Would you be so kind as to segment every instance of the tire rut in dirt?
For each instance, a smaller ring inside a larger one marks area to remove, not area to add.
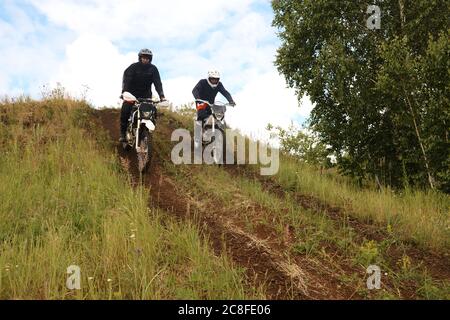
[[[157,163],[153,169],[153,173],[149,180],[149,185],[151,193],[149,205],[172,213],[180,219],[190,219],[195,221],[200,227],[203,233],[209,241],[216,255],[221,255],[225,249],[227,254],[238,266],[245,267],[248,285],[264,286],[268,299],[313,299],[305,284],[306,278],[298,267],[287,263],[280,256],[276,256],[272,251],[244,232],[240,231],[235,225],[225,223],[216,217],[201,212],[193,218],[191,213],[201,210],[184,198],[169,177],[163,175],[160,167]]]
[[[204,233],[214,249],[215,254],[219,255],[223,252],[224,248],[235,264],[246,269],[246,278],[249,286],[265,286],[267,298],[274,299],[311,299],[325,297],[325,293],[312,289],[308,292],[304,275],[298,266],[287,263],[268,249],[258,244],[251,236],[241,232],[236,232],[235,226],[226,226],[220,221],[209,215],[200,214],[196,219]],[[164,171],[163,162],[155,149],[149,169],[150,174],[144,175],[144,185],[150,188],[149,206],[158,208],[172,213],[181,219],[191,219],[189,213],[191,205],[189,201],[181,196],[175,185]],[[133,186],[139,185],[139,178],[138,161],[135,152],[126,152],[117,142],[115,148],[122,164],[129,173]],[[113,142],[119,137],[119,126],[118,121],[121,110],[100,110],[97,114],[103,126],[108,132]],[[155,134],[159,134],[158,127]]]
[[[225,170],[232,176],[240,176],[252,180],[258,181],[261,185],[264,191],[275,195],[280,199],[285,199],[289,193],[300,207],[316,212],[319,214],[326,213],[330,219],[339,224],[345,224],[355,230],[356,240],[361,243],[366,240],[373,240],[377,242],[383,242],[391,236],[380,226],[371,221],[366,222],[354,217],[351,212],[349,213],[343,208],[332,206],[315,197],[297,192],[288,191],[271,178],[261,176],[256,173],[245,165],[238,166],[225,166]],[[401,260],[404,254],[410,257],[419,265],[424,265],[431,276],[436,279],[444,281],[450,278],[450,253],[439,253],[417,247],[415,244],[405,241],[401,243],[391,245],[386,253],[386,257],[395,271],[397,262]]]

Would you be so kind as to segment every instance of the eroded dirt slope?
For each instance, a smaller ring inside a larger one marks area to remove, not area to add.
[[[142,182],[149,190],[149,206],[161,209],[179,218],[181,224],[186,218],[195,221],[200,227],[205,239],[217,255],[226,253],[237,266],[245,268],[248,286],[263,286],[268,299],[353,299],[362,298],[359,293],[360,286],[365,285],[365,271],[357,268],[339,255],[339,250],[333,247],[324,248],[332,253],[336,260],[332,263],[304,255],[298,255],[293,258],[284,253],[290,250],[292,233],[288,225],[282,236],[268,224],[251,230],[247,229],[237,213],[227,211],[226,206],[216,205],[205,195],[196,196],[187,186],[177,183],[177,173],[167,169],[170,161],[170,135],[179,124],[167,114],[162,113],[153,140],[167,142],[167,149],[155,144],[154,155],[148,172],[143,178]],[[96,111],[97,117],[108,133],[115,150],[123,167],[127,170],[134,186],[140,182],[135,155],[131,152],[125,152],[116,142],[119,135],[119,120],[120,110],[114,109]],[[231,177],[236,176],[259,180],[265,192],[277,195],[281,200],[286,196],[285,191],[272,181],[260,179],[241,166],[227,166],[223,169],[229,173]],[[315,199],[296,194],[299,206],[328,214],[332,220],[342,219],[340,208],[331,208]],[[349,222],[363,239],[379,239],[383,238],[383,232],[375,226],[350,219]],[[443,261],[437,257],[424,255],[423,259],[439,278],[448,279],[447,256]],[[253,210],[255,222],[259,216],[270,214],[269,209],[250,203],[238,210]],[[198,166],[184,166],[182,170],[186,180],[191,175],[202,174],[202,168]],[[342,282],[338,275],[355,274],[362,280],[358,284]],[[401,294],[405,298],[415,298],[415,288],[405,288]],[[397,254],[394,246],[392,255]]]

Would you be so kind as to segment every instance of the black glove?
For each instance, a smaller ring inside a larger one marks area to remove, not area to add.
[[[236,103],[233,101],[229,103],[230,105],[234,107],[235,105],[236,107]]]

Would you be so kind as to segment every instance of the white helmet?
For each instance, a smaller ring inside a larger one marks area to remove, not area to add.
[[[220,78],[220,74],[219,71],[215,70],[210,70],[212,71],[208,71],[208,76],[207,80],[209,85],[214,88],[216,88],[218,86]],[[217,81],[216,83],[212,83],[211,79],[217,79]]]
[[[138,55],[139,59],[140,62],[143,56],[147,56],[149,59],[151,64],[153,56],[153,54],[151,50],[144,48],[145,49],[141,49]]]

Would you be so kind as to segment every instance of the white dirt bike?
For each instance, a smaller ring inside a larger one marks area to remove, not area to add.
[[[137,98],[128,92],[124,92],[121,98],[125,101],[134,105],[127,125],[126,138],[127,141],[122,143],[122,146],[125,150],[131,148],[136,150],[138,162],[138,169],[141,174],[147,170],[152,156],[152,135],[156,127],[156,115],[157,111],[156,106],[161,107],[168,107],[168,101],[155,101],[148,99]]]
[[[199,99],[194,100],[200,103],[206,103],[211,109],[211,115],[203,121],[202,126],[202,145],[204,148],[211,145],[213,158],[216,164],[224,164],[226,160],[226,129],[225,114],[228,107],[234,107],[234,104],[224,103],[217,100],[213,105],[207,101]]]

